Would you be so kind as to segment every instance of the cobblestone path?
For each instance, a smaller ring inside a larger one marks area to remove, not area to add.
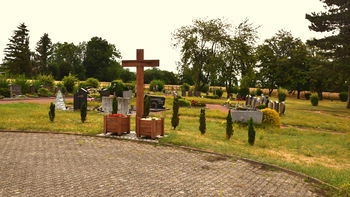
[[[4,197],[13,196],[41,196],[45,197],[58,196],[144,196],[250,196],[254,197],[261,196],[281,196],[285,197],[292,196],[321,196],[316,191],[314,186],[310,183],[305,182],[303,178],[276,170],[271,170],[239,160],[227,159],[216,155],[163,146],[102,138],[67,135],[20,133],[0,132],[0,196]]]

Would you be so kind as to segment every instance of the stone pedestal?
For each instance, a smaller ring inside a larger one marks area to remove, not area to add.
[[[244,111],[232,110],[231,113],[232,118],[233,122],[248,122],[250,118],[253,118],[254,123],[261,124],[263,119],[263,112],[259,111],[260,110],[254,111]]]
[[[55,102],[55,108],[58,110],[66,110],[66,107],[63,96],[60,90],[58,90]]]

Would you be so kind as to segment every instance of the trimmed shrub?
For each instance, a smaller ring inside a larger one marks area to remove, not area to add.
[[[253,123],[253,119],[251,117],[250,120],[248,122],[248,143],[253,146],[255,142],[255,134],[256,134]]]
[[[266,105],[265,104],[261,104],[256,107],[261,110],[261,109],[265,109],[266,107]]]
[[[124,89],[125,91],[130,90],[132,90],[134,93],[135,89],[135,82],[131,82],[133,83],[124,83]]]
[[[226,137],[228,140],[232,137],[233,133],[233,123],[231,114],[231,110],[229,110],[226,120]]]
[[[112,104],[112,114],[117,114],[118,112],[118,101],[116,97],[113,97]]]
[[[86,120],[87,114],[87,103],[85,102],[83,102],[80,109],[81,120],[83,124]]]
[[[48,97],[49,95],[49,90],[46,88],[39,88],[38,91],[38,95],[44,97]]]
[[[206,83],[203,87],[202,86],[200,91],[204,93],[208,93],[209,89],[209,85],[207,84]]]
[[[190,101],[187,101],[186,99],[179,97],[178,99],[178,103],[180,107],[187,107],[191,106],[191,105]]]
[[[278,87],[278,98],[279,102],[282,102],[286,100],[287,95],[288,91],[285,89],[280,87],[279,89]]]
[[[0,88],[0,95],[4,96],[5,97],[11,97],[11,93],[9,88]]]
[[[306,100],[309,100],[311,95],[311,93],[305,93],[304,96]]]
[[[348,93],[346,92],[340,92],[339,94],[339,98],[342,102],[346,102],[348,98]]]
[[[245,98],[248,94],[249,96],[250,90],[249,92],[249,88],[245,87],[240,87],[242,88],[239,88],[238,94],[242,97],[240,98]]]
[[[178,127],[179,121],[179,113],[178,115],[179,109],[179,104],[178,97],[175,97],[173,103],[173,112],[171,122],[173,129],[176,129],[177,125]]]
[[[115,96],[120,97],[124,96],[123,95],[123,91],[125,90],[125,87],[122,81],[120,80],[115,80],[113,81],[112,81],[110,86],[109,89],[109,90],[115,94]]]
[[[218,99],[221,98],[217,95],[215,95],[209,96],[211,95],[207,96],[204,96],[204,98],[214,99]]]
[[[239,87],[238,86],[234,86],[229,88],[229,93],[238,94],[239,91]]]
[[[64,83],[59,82],[57,85],[57,87],[59,87],[64,95],[65,94],[67,93],[67,89],[66,88],[63,84]]]
[[[53,122],[55,117],[55,104],[51,102],[49,110],[49,114],[48,112],[49,116],[49,118],[51,122]]]
[[[215,95],[219,97],[217,98],[221,98],[223,94],[223,90],[221,89],[216,89],[214,92]]]
[[[150,96],[146,95],[144,97],[144,110],[143,117],[148,117],[150,112],[151,101],[150,100]]]
[[[73,75],[69,74],[69,75],[64,77],[62,80],[63,84],[65,87],[67,91],[67,92],[72,93],[73,93],[73,92],[75,85],[78,81],[77,77]]]
[[[150,90],[153,91],[162,91],[164,88],[165,82],[161,80],[152,80],[150,83]]]
[[[199,129],[202,135],[204,135],[206,131],[206,123],[205,110],[203,107],[200,112],[200,117],[199,121],[200,125],[199,124]]]
[[[317,94],[312,94],[310,97],[310,99],[312,106],[318,106],[318,103],[319,99]]]
[[[13,83],[17,85],[20,85],[21,87],[21,91],[23,95],[27,93],[29,93],[30,88],[30,84],[27,80],[24,75],[21,75],[19,76],[15,79]]]
[[[187,83],[183,83],[181,86],[181,90],[189,91],[190,89],[190,85]]]
[[[267,108],[261,110],[263,113],[263,122],[262,120],[263,124],[265,124],[270,125],[276,127],[280,127],[281,125],[281,121],[279,115],[275,110]]]
[[[8,88],[10,83],[9,82],[5,77],[0,77],[0,88]]]
[[[260,96],[264,93],[263,92],[259,87],[256,91],[256,95],[259,96]]]
[[[55,84],[55,81],[52,75],[39,75],[37,78],[38,83],[43,86],[47,86],[48,87],[53,88]]]
[[[99,88],[100,84],[99,80],[95,78],[88,78],[85,82],[86,87],[88,87]]]

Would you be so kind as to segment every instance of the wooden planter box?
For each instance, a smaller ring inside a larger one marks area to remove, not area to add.
[[[116,133],[119,135],[120,135],[126,132],[126,133],[130,133],[130,115],[129,115],[126,117],[112,117],[107,114],[107,115],[104,116],[104,132],[107,133],[107,132]]]
[[[152,137],[150,138],[155,139],[158,135],[163,136],[164,136],[164,118],[158,119],[160,120],[151,119],[147,119],[137,118],[137,136],[139,137],[143,136],[148,137]]]

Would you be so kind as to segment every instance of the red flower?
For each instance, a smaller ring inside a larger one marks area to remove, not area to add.
[[[126,115],[120,114],[109,114],[109,117],[128,117]]]

